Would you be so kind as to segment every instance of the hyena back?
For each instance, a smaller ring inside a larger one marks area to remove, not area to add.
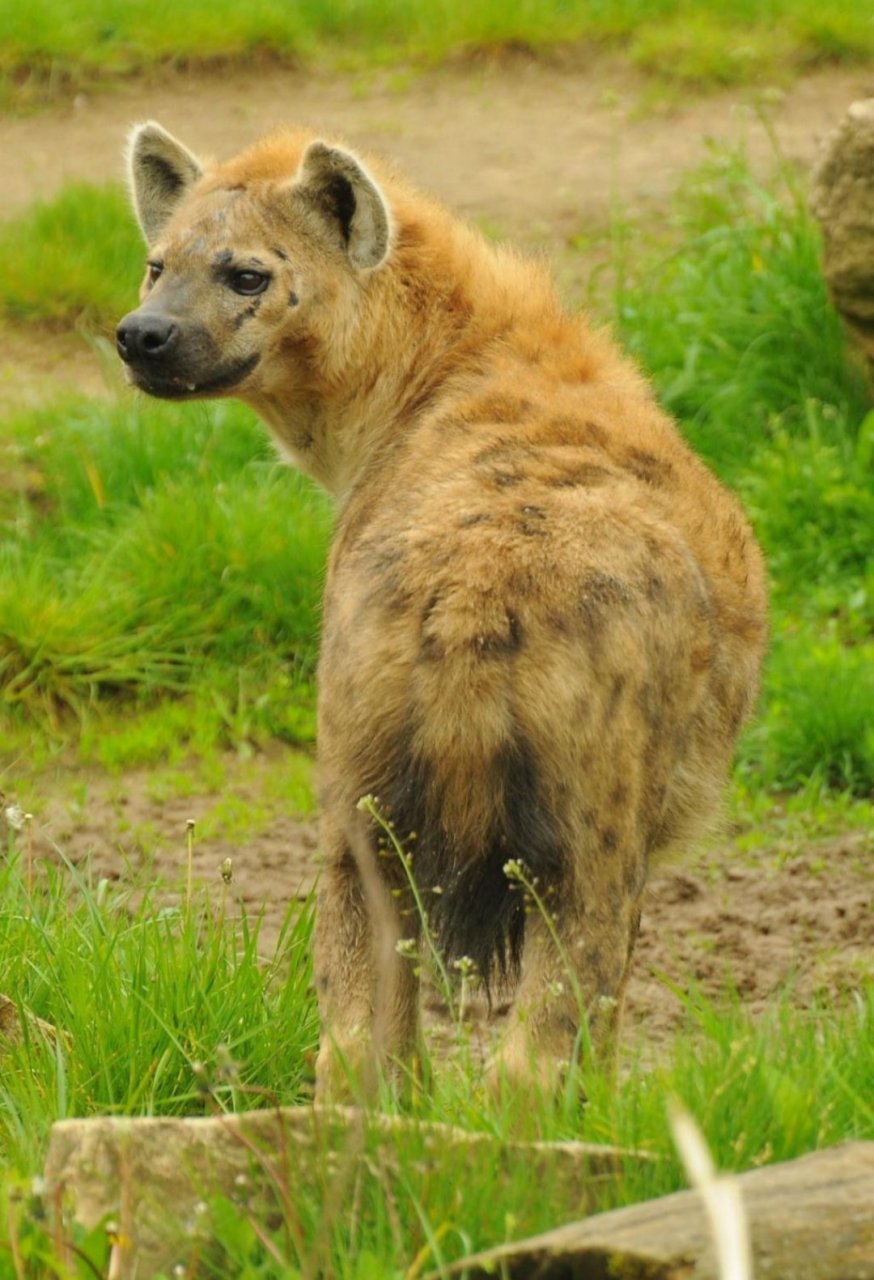
[[[118,325],[118,346],[134,385],[163,398],[238,396],[264,417],[287,459],[318,479],[337,499],[337,519],[326,584],[319,680],[318,760],[322,855],[316,938],[316,977],[323,1028],[316,1077],[321,1097],[334,1090],[345,1067],[410,1053],[418,1033],[417,971],[394,945],[420,929],[400,859],[380,856],[380,828],[355,807],[369,793],[403,845],[429,925],[447,959],[469,957],[490,989],[516,985],[515,1013],[492,1066],[496,1078],[551,1081],[573,1050],[582,1017],[592,1014],[596,1032],[617,1021],[649,870],[655,858],[701,833],[714,812],[738,734],[755,696],[765,636],[765,590],[761,557],[740,509],[660,411],[646,382],[605,337],[562,309],[544,272],[485,240],[391,174],[380,176],[345,149],[293,131],[271,136],[228,163],[204,165],[158,125],[134,131],[130,152],[131,193],[150,253],[141,306]]]

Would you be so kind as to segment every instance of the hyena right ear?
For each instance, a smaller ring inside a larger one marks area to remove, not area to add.
[[[202,175],[202,167],[197,158],[174,137],[155,122],[150,121],[134,128],[130,136],[127,154],[129,185],[135,212],[148,245],[155,243],[167,221],[186,192]]]
[[[326,226],[339,241],[355,267],[365,269],[378,267],[387,256],[391,235],[391,220],[386,202],[376,183],[356,157],[343,149],[316,140],[308,146],[304,154],[295,187],[317,212]]]

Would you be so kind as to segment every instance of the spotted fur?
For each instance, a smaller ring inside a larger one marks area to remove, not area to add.
[[[615,1022],[620,1006],[652,861],[702,833],[714,813],[740,728],[754,701],[765,638],[765,590],[761,556],[737,502],[691,452],[641,376],[605,335],[563,309],[543,269],[493,245],[385,169],[301,132],[279,132],[228,162],[206,166],[156,125],[145,125],[131,140],[131,187],[153,264],[140,308],[120,325],[119,342],[134,382],[158,396],[236,395],[262,415],[288,459],[324,485],[336,498],[337,518],[325,592],[319,704],[319,791],[323,816],[316,969],[323,1030],[317,1073],[323,1097],[377,1043],[383,1056],[410,1053],[417,1036],[417,977],[392,943],[420,932],[402,868],[355,806],[369,792],[404,847],[431,926],[447,958],[471,957],[491,991],[516,986],[516,1013],[493,1068],[515,1080],[548,1079],[572,1049],[584,1003],[597,1028]],[[515,862],[552,919],[547,923],[505,872]],[[255,298],[236,292],[265,276]]]

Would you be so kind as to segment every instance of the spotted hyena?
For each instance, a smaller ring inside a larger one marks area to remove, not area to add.
[[[700,834],[714,811],[738,733],[755,696],[765,636],[765,591],[761,556],[738,504],[687,447],[641,375],[605,335],[563,309],[543,269],[491,243],[391,173],[307,132],[277,132],[228,162],[205,165],[157,124],[136,128],[129,152],[133,201],[149,250],[141,304],[117,328],[118,349],[134,386],[166,400],[235,395],[267,422],[284,456],[332,493],[338,513],[327,578],[319,679],[318,768],[323,869],[319,888],[315,967],[322,1028],[316,1083],[325,1097],[348,1066],[410,1053],[418,1031],[417,970],[394,945],[421,928],[400,858],[380,856],[380,827],[355,806],[369,793],[404,846],[431,932],[448,960],[468,956],[491,991],[516,984],[515,1012],[492,1065],[495,1079],[550,1081],[570,1055],[587,1011],[597,1031],[619,1014],[649,869],[656,857]],[[534,889],[542,910],[519,888],[518,875]]]

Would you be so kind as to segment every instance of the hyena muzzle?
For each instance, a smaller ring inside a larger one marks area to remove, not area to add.
[[[134,130],[130,150],[131,194],[150,251],[140,306],[118,325],[118,349],[134,385],[163,398],[237,396],[263,416],[284,455],[334,494],[338,513],[326,584],[319,680],[318,765],[322,854],[314,964],[323,1028],[316,1074],[320,1097],[342,1088],[345,1069],[409,1055],[418,1036],[417,970],[397,942],[420,946],[421,917],[411,901],[410,872],[431,932],[447,960],[469,957],[489,991],[515,988],[514,1012],[491,1066],[495,1080],[552,1082],[574,1051],[583,1019],[591,1018],[595,1041],[618,1020],[649,869],[655,858],[701,833],[715,809],[740,728],[755,697],[765,637],[764,573],[758,549],[740,509],[660,411],[646,382],[605,337],[562,309],[542,269],[488,243],[429,199],[338,146],[291,130],[271,136],[229,162],[207,165],[151,122]],[[367,794],[390,823],[410,865],[387,853],[379,822],[355,806]]]

